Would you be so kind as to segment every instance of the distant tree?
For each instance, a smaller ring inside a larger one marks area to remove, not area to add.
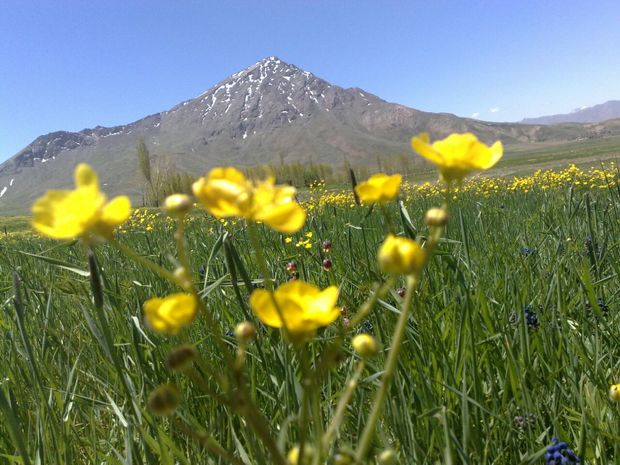
[[[136,146],[136,152],[138,160],[138,166],[146,181],[147,187],[146,186],[147,193],[146,198],[148,204],[150,200],[154,200],[157,207],[158,202],[157,195],[154,194],[154,188],[152,178],[151,159],[150,154],[145,142],[144,137],[140,137]]]
[[[140,137],[137,143],[136,149],[138,160],[139,167],[146,181],[150,184],[152,183],[151,172],[151,165],[150,154],[143,137]]]

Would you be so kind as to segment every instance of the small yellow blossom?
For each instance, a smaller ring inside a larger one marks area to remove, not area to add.
[[[197,180],[192,186],[194,194],[211,214],[219,218],[234,217],[240,217],[249,221],[262,222],[278,232],[291,233],[298,231],[305,224],[306,213],[295,200],[296,189],[291,186],[277,186],[273,177],[269,177],[264,181],[250,182],[241,171],[231,167],[223,168],[212,169],[208,175]]]
[[[268,290],[257,289],[250,296],[250,305],[253,311],[264,324],[280,329],[283,325],[281,315],[286,327],[291,336],[297,339],[302,339],[313,334],[316,329],[330,324],[338,318],[340,310],[336,305],[338,297],[338,290],[337,286],[331,286],[322,291],[314,286],[299,280],[295,280],[282,285],[275,290],[272,295]]]
[[[285,243],[288,244],[292,243],[293,239],[292,237],[286,237],[284,240]]]
[[[106,203],[106,196],[99,189],[98,177],[92,168],[86,164],[79,164],[76,168],[74,174],[76,190],[51,190],[37,200],[32,207],[32,225],[39,233],[55,239],[70,239],[78,237],[89,241],[92,236],[110,238],[114,229],[130,217],[131,211],[130,199],[125,196],[119,196]]]
[[[176,334],[184,327],[190,324],[195,318],[197,311],[197,303],[195,297],[189,294],[183,293],[176,293],[163,298],[152,298],[146,301],[143,306],[145,318],[148,324],[154,331],[165,334]]]
[[[310,465],[315,455],[314,447],[311,445],[306,443],[304,447],[303,458],[300,453],[300,448],[297,444],[291,449],[287,455],[287,465]]]
[[[378,259],[381,270],[387,273],[394,274],[403,274],[408,275],[420,270],[425,262],[426,251],[415,241],[407,238],[399,237],[389,234],[379,249]]]
[[[610,387],[609,394],[609,396],[610,400],[618,402],[619,400],[620,402],[620,384],[615,384]]]
[[[353,338],[351,343],[354,350],[364,359],[372,357],[378,353],[379,349],[378,343],[376,339],[372,336],[368,334],[363,333],[357,335]]]
[[[399,173],[391,176],[382,173],[371,175],[371,177],[366,181],[360,183],[354,188],[360,200],[366,203],[385,203],[397,197],[399,193],[402,177]]]
[[[430,144],[430,139],[428,133],[423,133],[411,139],[412,148],[422,156],[438,166],[442,177],[446,182],[462,180],[471,171],[488,169],[495,165],[503,155],[503,147],[501,142],[497,141],[490,147],[479,141],[476,136],[470,133],[459,134],[455,133],[442,140]]]

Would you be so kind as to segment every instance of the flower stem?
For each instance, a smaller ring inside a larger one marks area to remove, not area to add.
[[[271,292],[274,286],[270,274],[268,267],[263,251],[262,246],[258,237],[256,226],[253,222],[247,221],[247,227],[248,235],[255,252],[258,265],[264,281],[265,289]]]
[[[383,405],[396,369],[398,357],[404,336],[407,324],[411,302],[418,283],[418,278],[412,275],[407,277],[406,293],[402,304],[400,316],[395,329],[381,385],[377,393],[369,416],[361,437],[355,457],[356,463],[362,463],[366,456],[370,447],[372,439],[375,433],[375,427],[381,415]]]
[[[148,259],[142,256],[137,253],[132,249],[122,244],[116,240],[112,238],[109,242],[112,246],[131,259],[147,268],[155,273],[161,277],[171,282],[172,283],[176,283],[177,281],[175,277],[172,273]]]
[[[365,366],[364,360],[362,358],[359,362],[353,375],[349,381],[345,390],[341,396],[332,420],[327,430],[323,436],[321,442],[322,450],[326,452],[333,437],[336,433],[343,420],[347,405],[348,405],[358,383]]]
[[[364,303],[361,307],[359,311],[355,314],[350,323],[347,330],[352,330],[358,325],[365,319],[376,304],[378,300],[384,296],[395,284],[395,278],[391,275],[384,284],[377,289],[372,294]]]

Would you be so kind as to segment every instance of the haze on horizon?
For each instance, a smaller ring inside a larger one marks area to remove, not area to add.
[[[620,5],[615,1],[524,1],[520,2],[466,1],[312,1],[267,0],[260,2],[182,0],[83,2],[79,0],[59,0],[55,2],[30,2],[3,0],[0,4],[0,105],[0,162],[13,155],[39,135],[58,130],[76,131],[90,126],[124,124],[167,109],[208,89],[219,81],[265,57],[275,55],[337,85],[364,89],[383,99],[425,111],[444,112],[491,121],[516,121],[529,117],[565,112],[620,98],[620,64],[616,46],[620,41]]]

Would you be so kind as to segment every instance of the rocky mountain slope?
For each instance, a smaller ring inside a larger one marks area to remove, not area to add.
[[[523,119],[521,122],[527,124],[549,124],[574,123],[596,123],[618,118],[620,118],[620,100],[612,100],[604,103],[585,108],[578,109],[570,113],[545,116],[540,117]]]
[[[463,118],[448,114],[428,113],[385,101],[361,89],[339,87],[276,57],[269,57],[231,76],[197,97],[183,102],[167,111],[146,117],[130,124],[108,128],[97,127],[76,132],[57,131],[38,138],[0,166],[0,214],[24,213],[46,189],[71,187],[73,167],[80,162],[89,162],[98,172],[105,191],[110,195],[125,193],[136,199],[140,198],[142,186],[136,159],[136,142],[143,136],[151,153],[158,163],[198,175],[217,165],[247,166],[288,162],[317,162],[341,166],[345,159],[352,164],[376,164],[377,157],[410,154],[409,137],[422,131],[428,131],[434,139],[455,132],[471,131],[487,142],[500,139],[507,144],[599,137],[608,133],[606,128],[577,125],[556,126],[491,123]]]

